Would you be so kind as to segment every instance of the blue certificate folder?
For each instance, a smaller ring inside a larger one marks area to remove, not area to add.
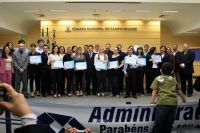
[[[117,61],[110,61],[108,65],[109,70],[110,69],[114,69],[119,67],[119,62]]]
[[[30,63],[31,64],[38,64],[42,63],[42,59],[40,55],[38,56],[31,56],[29,57]]]
[[[64,69],[73,69],[75,67],[74,60],[70,61],[68,61],[64,62]]]
[[[137,63],[142,66],[146,66],[146,58],[138,58]]]
[[[99,61],[96,63],[96,67],[97,69],[106,70],[108,69],[108,63],[107,62]]]
[[[83,70],[87,69],[87,63],[85,62],[76,62],[75,65],[75,69],[78,70]]]

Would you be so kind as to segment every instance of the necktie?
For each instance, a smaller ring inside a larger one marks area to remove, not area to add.
[[[90,53],[90,58],[92,58],[92,53]]]

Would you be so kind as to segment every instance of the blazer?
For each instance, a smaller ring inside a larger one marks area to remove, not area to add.
[[[0,56],[0,73],[5,73],[6,69],[6,62],[4,58],[1,58],[1,54]],[[14,73],[13,61],[11,65],[12,69],[11,67],[11,72]]]
[[[159,63],[158,67],[161,68],[163,63],[169,62],[170,64],[171,62],[171,56],[169,54],[165,53],[162,59],[161,53],[160,52],[159,54],[161,57],[161,61],[163,62]]]
[[[174,71],[177,72],[178,72],[178,71],[180,68],[180,63],[179,65],[181,52],[177,51],[175,55],[173,55],[174,61],[174,65],[173,63],[174,67]]]
[[[25,70],[27,69],[29,62],[29,56],[28,52],[24,50],[23,53],[20,53],[19,50],[15,51],[13,54],[14,66],[16,70],[19,70],[21,68]]]
[[[46,125],[29,125],[27,126],[21,127],[14,130],[14,133],[50,133],[54,131],[48,126]]]
[[[94,56],[95,58],[96,53],[93,52],[91,57],[90,59],[90,55],[88,51],[86,54],[85,52],[85,56],[87,64],[87,71],[88,71],[94,70],[95,72],[94,60]]]
[[[44,51],[41,55],[42,60],[41,67],[41,71],[48,70],[50,70],[50,65],[48,65],[48,55],[49,57],[50,53],[45,54]]]
[[[185,68],[184,69],[180,67],[180,72],[189,73],[194,73],[193,63],[195,59],[195,53],[192,51],[190,50],[189,49],[185,55],[184,52],[181,52],[180,57],[179,64],[185,63],[183,64],[185,64]]]

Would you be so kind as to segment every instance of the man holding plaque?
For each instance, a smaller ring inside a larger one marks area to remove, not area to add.
[[[36,49],[36,45],[33,43],[32,45],[31,43],[30,49],[31,47],[31,52],[29,52],[29,56],[30,60],[28,68],[28,73],[30,80],[30,92],[31,97],[34,97],[33,87],[34,81],[35,79],[35,86],[36,88],[35,93],[36,95],[40,95],[40,68],[39,64],[43,62],[41,62],[41,57],[40,53],[36,52],[35,47]]]
[[[85,54],[87,64],[86,77],[86,95],[90,95],[90,85],[92,82],[92,94],[95,95],[96,95],[96,73],[94,63],[94,58],[96,54],[96,53],[93,52],[93,45],[89,45],[88,48],[88,50]]]

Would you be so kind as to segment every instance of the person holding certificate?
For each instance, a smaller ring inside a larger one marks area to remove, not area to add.
[[[101,47],[100,46],[99,53],[95,55],[94,62],[95,67],[96,71],[97,81],[97,97],[100,97],[100,95],[104,97],[105,95],[104,90],[105,92],[106,84],[107,74],[107,70],[108,56],[105,54],[104,49],[105,48]]]
[[[125,58],[124,73],[127,78],[127,83],[126,94],[124,98],[126,98],[130,97],[130,93],[132,93],[132,97],[136,99],[137,98],[136,93],[137,92],[136,89],[136,73],[137,63],[137,59],[138,57],[134,54],[132,53],[134,52],[133,48],[128,48],[128,54]]]
[[[65,73],[63,68],[61,68],[61,94],[64,95],[65,93]],[[64,46],[60,46],[59,49],[59,54],[61,57],[63,61],[63,58],[65,54],[65,47]]]
[[[139,96],[144,96],[144,73],[146,65],[146,58],[143,52],[143,48],[142,47],[138,47],[137,50],[136,55],[138,56],[138,60],[137,61],[138,67],[136,69],[136,74],[137,72],[136,77],[136,84],[137,92]]]
[[[146,83],[146,87],[147,93],[150,97],[151,96],[152,90],[150,87],[154,79],[159,75],[160,75],[160,71],[158,67],[159,62],[157,62],[161,59],[155,59],[155,55],[157,55],[157,52],[156,47],[151,47],[149,52],[146,57],[146,81],[147,79]]]
[[[122,68],[124,64],[122,63],[122,59],[119,53],[119,47],[118,49],[117,47],[113,49],[113,54],[110,60],[109,61],[109,66],[111,77],[111,82],[112,92],[112,96],[114,96],[119,97],[120,95],[120,89],[119,82],[122,82],[118,79],[120,79],[120,75],[121,69],[119,68]]]
[[[86,63],[86,59],[84,55],[82,53],[82,49],[83,48],[79,47],[78,46],[77,51],[74,57],[75,66],[75,70],[76,84],[76,92],[77,96],[83,96],[83,78],[85,70],[85,68],[83,69],[84,68],[80,68],[79,69],[77,64],[83,62],[81,63]],[[83,67],[81,66],[79,66],[79,67]]]
[[[35,79],[35,86],[36,88],[35,93],[38,97],[40,94],[40,69],[41,57],[40,53],[36,52],[36,46],[34,43],[30,45],[31,52],[29,52],[29,56],[30,60],[28,68],[28,73],[30,80],[30,84],[29,82],[30,88],[30,94],[31,92],[30,96],[33,97],[34,97],[33,86],[34,82],[33,82]]]
[[[52,53],[49,55],[48,60],[48,64],[51,65],[51,79],[52,83],[53,95],[54,98],[61,97],[61,70],[63,63],[62,58],[63,57],[59,54],[58,47],[57,45],[54,45],[52,49]],[[61,61],[62,63],[60,63]]]
[[[65,76],[67,79],[67,96],[71,97],[72,95],[72,87],[74,74],[74,59],[72,58],[74,58],[71,47],[68,47],[67,49],[67,53],[64,55],[63,60],[64,66]],[[65,68],[65,63],[67,63],[68,61],[68,65],[69,64],[73,63],[71,66],[73,66],[71,67],[69,66],[71,65],[66,66]]]

